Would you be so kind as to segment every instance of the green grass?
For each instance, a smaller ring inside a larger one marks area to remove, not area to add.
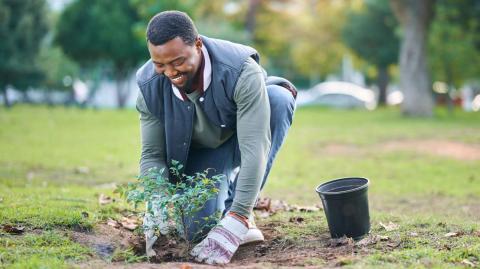
[[[371,179],[371,193],[388,197],[406,195],[426,195],[439,193],[461,197],[472,195],[480,195],[480,178],[476,170],[480,164],[480,160],[464,161],[405,150],[393,151],[381,151],[382,145],[390,141],[420,140],[427,139],[446,140],[479,145],[480,141],[480,113],[469,114],[458,112],[452,116],[440,115],[431,119],[402,118],[397,110],[379,110],[374,112],[329,110],[318,108],[310,108],[297,111],[294,123],[287,140],[274,165],[266,190],[269,196],[284,198],[280,194],[284,189],[296,190],[288,193],[288,200],[303,203],[311,202],[316,195],[314,190],[319,184],[334,178],[353,176],[362,176]],[[346,145],[353,151],[340,154],[331,154],[322,150],[327,146],[334,144]]]
[[[364,176],[371,180],[369,195],[371,207],[372,232],[401,240],[401,247],[387,252],[380,247],[363,256],[348,257],[342,264],[353,268],[420,267],[449,267],[462,266],[461,261],[466,259],[478,265],[480,261],[480,237],[472,235],[472,231],[480,230],[479,221],[480,178],[478,171],[480,160],[464,160],[449,156],[440,156],[428,151],[416,151],[407,147],[384,150],[389,142],[422,141],[450,141],[466,147],[480,147],[480,114],[456,111],[452,116],[438,110],[435,117],[430,119],[403,118],[396,109],[383,109],[371,112],[333,110],[321,108],[298,109],[286,143],[278,155],[265,190],[261,195],[305,205],[319,204],[320,200],[314,190],[316,186],[330,179],[351,176]],[[91,259],[91,251],[84,249],[64,235],[63,231],[91,229],[98,221],[118,217],[125,206],[122,202],[100,207],[97,199],[101,193],[112,195],[113,187],[110,183],[133,181],[137,173],[140,148],[138,116],[135,110],[113,111],[80,110],[76,109],[17,106],[10,110],[0,110],[0,223],[25,226],[27,232],[19,236],[0,234],[0,268],[60,268]],[[323,212],[304,214],[305,222],[300,225],[287,222],[293,213],[278,214],[266,221],[279,222],[277,229],[288,242],[301,242],[302,238],[329,233]],[[392,221],[400,225],[399,231],[387,232],[382,230],[378,223]],[[445,239],[444,234],[453,230],[464,232],[463,236]],[[127,257],[130,263],[143,260],[128,252],[115,254]],[[305,261],[311,265],[329,265],[321,258]],[[419,234],[415,237],[408,236],[412,230]]]
[[[124,208],[124,204],[119,202],[102,206],[98,205],[98,196],[102,193],[114,197],[111,189],[107,189],[97,188],[93,190],[84,186],[36,186],[28,185],[25,187],[10,187],[2,185],[0,209],[0,224],[16,224],[32,228],[66,228],[80,230],[90,230],[96,222],[111,217],[117,217],[119,212]]]
[[[22,237],[11,235],[0,234],[0,269],[5,267],[12,268],[69,268],[72,266],[65,262],[79,262],[84,261],[92,254],[91,250],[72,242],[66,237],[57,231],[45,231],[40,234],[28,234]]]
[[[378,226],[373,229],[373,233],[388,236],[392,238],[396,238],[400,243],[398,250],[385,252],[386,251],[375,251],[370,255],[354,264],[353,267],[360,268],[368,267],[389,268],[399,267],[432,268],[442,268],[459,267],[465,259],[478,264],[480,260],[480,239],[475,233],[480,227],[478,223],[470,221],[456,222],[439,217],[420,217],[402,216],[397,220],[400,225],[399,230],[395,231],[387,232]],[[451,232],[456,232],[462,235],[456,237],[446,237],[445,235]],[[419,235],[413,236],[412,237],[412,231]],[[384,218],[385,221],[392,218]]]
[[[134,111],[109,111],[81,110],[61,107],[48,109],[44,108],[16,107],[10,111],[1,110],[0,115],[1,130],[0,128],[0,172],[3,179],[9,179],[17,183],[19,179],[29,179],[29,181],[46,181],[50,183],[67,184],[75,183],[98,184],[106,182],[114,182],[130,180],[136,176],[138,160],[140,149],[138,117]],[[77,171],[83,167],[88,168],[88,174]]]
[[[336,254],[340,258],[335,262],[351,268],[455,268],[460,266],[465,259],[478,264],[480,260],[480,239],[478,233],[480,229],[479,223],[468,219],[454,220],[435,215],[417,214],[405,215],[392,214],[385,212],[373,212],[371,219],[371,234],[378,236],[389,237],[388,242],[378,242],[369,246],[367,255],[352,254],[348,251],[340,251]],[[326,220],[323,212],[305,213],[291,212],[274,215],[266,221],[275,223],[276,230],[282,235],[282,241],[278,244],[313,246],[320,247],[326,244],[325,234],[329,234]],[[314,258],[306,261],[306,265],[318,265],[332,267],[321,258]],[[392,231],[387,231],[379,224],[391,222],[399,225],[399,229]],[[303,218],[301,223],[286,221],[292,218]],[[392,250],[388,247],[389,243],[399,244]],[[445,235],[454,232],[460,236],[446,237]],[[325,249],[318,252],[322,255],[326,255]]]

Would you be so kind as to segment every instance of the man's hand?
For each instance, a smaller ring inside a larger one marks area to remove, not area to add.
[[[212,229],[204,240],[196,246],[193,249],[190,254],[199,262],[205,262],[209,264],[224,264],[229,263],[232,257],[238,248],[248,230],[248,222],[244,221],[241,216],[233,214],[227,214],[220,222],[219,224]]]
[[[169,231],[169,226],[167,222],[163,221],[163,217],[160,210],[156,207],[153,207],[153,214],[149,212],[145,213],[143,221],[143,225],[145,230],[146,252],[147,257],[151,257],[156,255],[156,253],[153,249],[154,244],[159,237],[155,234],[155,229],[158,229],[161,235],[166,235]],[[147,207],[148,209],[148,202]]]
[[[156,241],[158,238],[159,237],[155,235],[155,231],[152,229],[145,231],[146,250],[146,253],[147,257],[151,257],[156,256],[156,252],[153,249],[153,245]]]

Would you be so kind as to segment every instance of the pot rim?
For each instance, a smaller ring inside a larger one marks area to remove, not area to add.
[[[349,193],[353,192],[367,188],[370,184],[370,180],[368,178],[364,177],[346,177],[344,178],[340,178],[328,181],[321,184],[315,189],[318,194],[325,195],[335,195]],[[335,192],[325,191],[320,191],[319,189],[323,186],[336,182],[345,180],[349,180],[350,179],[357,179],[364,180],[367,182],[366,183],[353,189],[342,191]]]

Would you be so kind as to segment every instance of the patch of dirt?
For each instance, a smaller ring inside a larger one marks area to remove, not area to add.
[[[476,144],[468,144],[461,142],[447,140],[433,139],[414,139],[410,140],[399,140],[389,141],[366,147],[362,147],[351,144],[340,144],[336,143],[332,144],[328,144],[320,147],[323,154],[346,156],[344,155],[363,156],[373,151],[389,152],[402,151],[408,151],[417,153],[450,158],[458,160],[462,160],[471,161],[480,160],[480,145]]]
[[[391,249],[387,244],[399,246],[390,242],[381,242],[372,235],[368,236],[366,241],[354,242],[351,238],[331,239],[327,230],[316,236],[307,237],[300,240],[287,240],[276,229],[282,222],[266,222],[258,225],[265,237],[265,242],[241,246],[232,259],[228,267],[243,268],[285,268],[315,266],[310,268],[318,268],[318,262],[323,263],[322,267],[333,267],[343,265],[360,258],[373,250],[372,246],[378,248],[380,243],[384,244],[387,249]],[[94,232],[72,232],[71,237],[74,241],[94,249],[97,257],[79,266],[82,268],[214,268],[218,267],[195,263],[191,258],[182,258],[180,255],[184,249],[184,245],[170,242],[161,237],[154,246],[158,256],[149,262],[142,262],[130,264],[117,261],[110,262],[109,258],[115,250],[131,248],[139,255],[145,255],[144,241],[143,236],[136,235],[132,232],[122,228],[117,228],[104,224],[98,224]]]
[[[269,264],[277,266],[294,267],[301,267],[306,266],[315,259],[320,259],[329,262],[345,256],[349,256],[353,253],[351,247],[347,246],[331,247],[329,245],[330,235],[325,233],[313,238],[305,238],[301,241],[293,241],[284,239],[274,228],[280,224],[274,222],[259,226],[265,237],[265,242],[258,244],[242,246],[236,253],[231,262],[231,266],[239,266],[251,264]]]
[[[290,268],[294,267],[321,268],[337,267],[353,263],[365,256],[375,251],[387,253],[393,250],[408,247],[409,239],[401,238],[397,233],[382,235],[378,230],[396,230],[395,223],[372,223],[372,233],[361,240],[356,242],[349,238],[331,239],[327,229],[319,230],[316,234],[293,240],[281,233],[279,227],[287,225],[309,225],[308,221],[316,221],[311,218],[291,217],[284,220],[273,220],[269,217],[278,211],[291,212],[316,212],[306,211],[304,207],[292,206],[280,201],[262,199],[261,210],[257,208],[257,216],[260,216],[259,211],[263,210],[266,216],[258,219],[258,226],[262,231],[265,237],[265,242],[241,246],[232,259],[228,267],[241,268]],[[165,237],[159,238],[153,247],[157,254],[151,261],[136,262],[128,264],[120,258],[111,259],[115,251],[131,249],[139,256],[145,255],[145,243],[143,235],[138,235],[122,226],[104,223],[97,225],[93,232],[77,231],[71,232],[71,238],[75,241],[92,249],[97,254],[88,262],[78,265],[82,268],[179,268],[187,269],[194,268],[218,268],[218,266],[211,266],[197,263],[185,253],[185,244]],[[445,214],[449,216],[449,208],[458,211],[459,207],[448,197],[437,195],[433,197],[403,200],[373,200],[373,209],[378,211],[403,210],[411,212],[413,207],[417,210],[445,210]],[[462,210],[479,218],[479,203],[473,198],[462,203]],[[412,230],[411,237],[424,236],[432,237],[428,231],[428,227],[421,227],[417,230]],[[476,231],[458,231],[454,229],[448,231],[453,237],[462,235],[467,232],[473,236]],[[447,233],[438,236],[446,237]],[[444,245],[436,247],[443,249]]]
[[[343,156],[350,155],[357,156],[361,156],[367,153],[367,151],[356,145],[352,144],[347,144],[331,143],[329,144],[315,147],[318,149],[319,147],[321,152],[327,155],[332,155],[337,156],[335,155]]]
[[[134,249],[137,252],[145,252],[143,243],[141,237],[134,234],[133,232],[123,228],[118,228],[105,224],[98,224],[93,231],[81,232],[83,231],[73,231],[69,234],[72,240],[80,244],[93,249],[97,256],[102,259],[107,260],[111,257],[116,250],[124,250],[130,248]]]
[[[386,143],[381,146],[382,149],[386,151],[395,151],[404,150],[413,151],[419,153],[426,153],[437,156],[447,157],[459,160],[465,160],[469,161],[476,160],[480,160],[480,145],[474,145],[446,140],[436,140],[417,140],[395,141],[391,141]]]

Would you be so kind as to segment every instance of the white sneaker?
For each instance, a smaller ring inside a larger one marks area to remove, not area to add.
[[[256,226],[253,213],[252,213],[249,218],[248,223],[249,221],[249,229],[240,244],[240,245],[244,245],[246,244],[262,242],[265,240],[263,235],[262,233]]]

